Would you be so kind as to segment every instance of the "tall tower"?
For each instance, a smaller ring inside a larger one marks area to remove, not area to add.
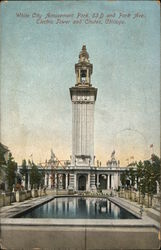
[[[94,107],[96,99],[97,93],[97,88],[92,87],[91,80],[91,75],[93,70],[93,66],[89,60],[89,55],[86,49],[86,45],[83,45],[82,49],[79,55],[79,60],[77,64],[75,64],[76,82],[75,86],[70,88],[70,92],[72,104],[72,165],[79,166],[92,166],[94,163]]]

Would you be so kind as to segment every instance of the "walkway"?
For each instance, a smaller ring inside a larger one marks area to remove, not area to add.
[[[141,217],[140,212],[141,205],[137,203],[123,198],[115,197],[110,197],[109,199],[115,203],[129,211],[134,213],[137,216]],[[143,211],[142,218],[149,221],[149,222],[153,222],[154,225],[159,229],[160,229],[160,212],[152,208],[148,208],[144,206],[143,209]]]
[[[1,207],[0,210],[0,218],[8,218],[12,217],[18,213],[21,212],[23,212],[28,209],[32,207],[34,207],[40,204],[42,204],[52,199],[54,195],[52,194],[53,195],[48,195],[40,197],[34,198],[32,198],[23,202],[15,202],[8,206]]]

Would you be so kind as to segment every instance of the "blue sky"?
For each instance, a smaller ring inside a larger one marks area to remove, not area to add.
[[[50,156],[50,148],[54,151],[59,159],[68,159],[71,154],[71,148],[72,114],[69,88],[75,85],[75,75],[74,66],[77,62],[79,53],[83,44],[86,44],[90,59],[93,64],[92,84],[99,89],[95,109],[95,155],[104,164],[110,157],[112,150],[116,149],[116,157],[121,160],[122,165],[126,165],[126,159],[134,156],[136,160],[149,158],[150,152],[149,144],[154,144],[154,151],[159,155],[160,127],[160,8],[158,2],[148,1],[65,1],[61,2],[43,1],[39,2],[33,1],[15,1],[1,4],[1,30],[2,34],[1,41],[1,121],[2,142],[9,147],[16,160],[20,163],[23,158],[28,159],[31,154],[36,162],[43,161]],[[115,13],[118,17],[120,13],[133,15],[137,13],[143,14],[145,18],[124,18],[124,24],[82,24],[37,24],[31,14],[36,13],[41,14],[43,19],[48,12],[56,14],[73,14],[75,18],[78,13],[88,14],[99,13],[108,14]],[[16,17],[16,13],[29,13],[29,18]]]

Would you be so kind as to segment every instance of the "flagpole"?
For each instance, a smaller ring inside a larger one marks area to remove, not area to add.
[[[33,155],[32,153],[29,157],[31,158],[32,164],[33,162]]]
[[[153,156],[154,154],[154,145],[152,143],[150,146],[151,150],[151,153],[150,158],[152,154]]]

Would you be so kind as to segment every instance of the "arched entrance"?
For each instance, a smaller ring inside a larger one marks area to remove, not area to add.
[[[62,174],[62,188],[65,189],[66,178],[65,174]]]
[[[80,175],[82,176],[79,176],[78,183],[78,190],[84,191],[85,189],[86,191],[86,177],[84,175]]]
[[[101,190],[106,189],[107,189],[107,176],[105,175],[101,175],[99,176],[100,188]]]

